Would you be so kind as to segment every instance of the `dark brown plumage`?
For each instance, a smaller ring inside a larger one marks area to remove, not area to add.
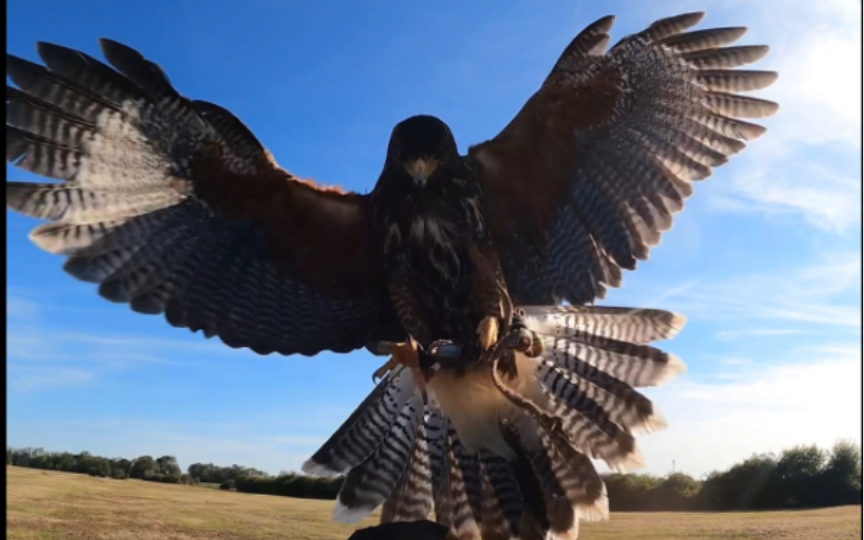
[[[64,269],[78,279],[98,283],[101,296],[146,314],[164,313],[169,322],[260,353],[312,354],[411,341],[380,385],[306,465],[308,472],[348,475],[335,515],[356,520],[384,502],[384,521],[424,520],[431,512],[458,537],[506,538],[550,533],[575,539],[579,519],[602,519],[608,511],[605,489],[589,457],[628,471],[640,465],[634,434],[663,428],[662,417],[635,388],[660,384],[684,370],[680,360],[649,345],[676,334],[684,318],[664,311],[590,307],[656,246],[698,181],[765,131],[747,120],[773,115],[778,105],[743,94],[769,86],[777,77],[773,72],[736,70],[766,55],[767,46],[726,47],[744,34],[743,27],[686,31],[703,17],[695,13],[663,19],[607,48],[613,17],[602,18],[582,31],[564,51],[539,89],[498,135],[460,155],[447,125],[431,116],[412,117],[395,127],[378,183],[368,196],[302,181],[280,167],[243,123],[220,106],[181,97],[158,66],[122,44],[102,39],[102,50],[113,69],[85,54],[42,42],[37,46],[44,66],[7,55],[7,73],[17,88],[7,87],[7,162],[62,183],[7,182],[7,208],[48,221],[30,233],[38,247],[67,257]],[[512,353],[501,374],[475,359],[507,325],[514,304],[518,323],[543,346],[535,354]],[[441,339],[457,341],[471,351],[454,365],[419,373],[411,362],[414,340],[424,349]],[[419,396],[428,375],[431,403]],[[510,393],[532,404],[525,409]]]
[[[369,200],[377,237],[383,238],[383,256],[390,295],[398,317],[408,334],[424,348],[436,340],[450,340],[470,346],[475,345],[478,326],[488,317],[496,320],[504,317],[496,283],[504,282],[486,223],[479,180],[467,161],[459,153],[449,128],[438,118],[421,115],[401,121],[393,130],[384,167]],[[490,275],[484,272],[484,262],[491,270]],[[482,259],[479,265],[473,255]]]

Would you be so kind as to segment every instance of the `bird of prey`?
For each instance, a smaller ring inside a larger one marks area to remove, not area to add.
[[[47,221],[29,235],[41,249],[66,256],[64,270],[81,280],[98,283],[100,295],[144,314],[164,314],[169,323],[260,353],[313,355],[321,351],[347,352],[363,347],[393,356],[377,373],[383,380],[303,469],[310,473],[347,475],[333,516],[356,521],[383,503],[382,522],[435,518],[459,538],[577,537],[579,519],[602,519],[608,512],[605,488],[590,459],[627,471],[641,465],[634,434],[663,428],[662,416],[636,388],[664,383],[685,368],[681,360],[650,345],[679,331],[685,319],[667,311],[593,306],[655,247],[693,190],[692,181],[704,179],[765,129],[747,120],[773,115],[777,104],[743,94],[772,85],[776,73],[734,69],[764,57],[766,46],[729,46],[746,32],[736,27],[689,31],[704,15],[694,12],[661,20],[607,48],[613,16],[589,24],[565,49],[538,90],[499,134],[460,153],[449,127],[440,119],[420,114],[394,127],[377,182],[369,194],[352,193],[302,180],[283,168],[238,118],[214,104],[181,96],[158,66],[127,46],[103,38],[101,48],[111,67],[82,52],[39,42],[40,65],[8,54],[6,157],[18,167],[61,182],[7,182],[7,208]]]

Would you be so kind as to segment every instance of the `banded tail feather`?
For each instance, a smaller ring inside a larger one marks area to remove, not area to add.
[[[505,539],[533,537],[577,538],[579,521],[605,519],[608,515],[607,491],[591,459],[603,461],[613,470],[629,471],[641,468],[642,462],[635,436],[642,431],[656,431],[666,426],[658,410],[637,388],[665,383],[686,369],[679,358],[649,345],[653,341],[670,338],[682,328],[685,318],[667,311],[605,307],[516,306],[521,324],[537,334],[545,349],[534,359],[516,352],[514,373],[501,374],[511,386],[559,421],[560,430],[546,430],[533,416],[513,406],[493,384],[488,364],[479,364],[460,373],[442,367],[429,378],[429,404],[424,406],[410,370],[401,367],[389,374],[341,427],[302,468],[307,474],[346,474],[334,511],[334,520],[357,522],[383,504],[381,523],[434,519],[458,537]]]

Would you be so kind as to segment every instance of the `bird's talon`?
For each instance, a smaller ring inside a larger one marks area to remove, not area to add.
[[[373,383],[376,384],[385,378],[389,372],[393,370],[399,363],[398,358],[394,355],[383,365],[373,372],[372,377]]]
[[[498,340],[499,326],[498,318],[493,316],[487,316],[479,323],[477,331],[480,345],[482,350],[486,351],[493,347]]]

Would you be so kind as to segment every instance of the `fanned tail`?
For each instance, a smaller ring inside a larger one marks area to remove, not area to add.
[[[544,347],[536,358],[515,352],[511,369],[498,372],[510,389],[534,403],[545,419],[516,406],[494,385],[488,364],[475,364],[462,373],[440,370],[429,379],[430,401],[425,407],[409,370],[399,367],[384,380],[302,469],[308,473],[347,476],[334,510],[334,520],[357,522],[383,504],[381,523],[434,519],[457,537],[492,539],[547,538],[576,539],[580,522],[607,518],[609,498],[591,459],[601,459],[614,470],[630,471],[643,466],[634,435],[663,429],[665,422],[652,403],[635,389],[665,383],[686,369],[680,359],[648,344],[672,337],[685,325],[683,316],[661,310],[597,307],[521,306],[516,308],[517,322],[535,334]]]

